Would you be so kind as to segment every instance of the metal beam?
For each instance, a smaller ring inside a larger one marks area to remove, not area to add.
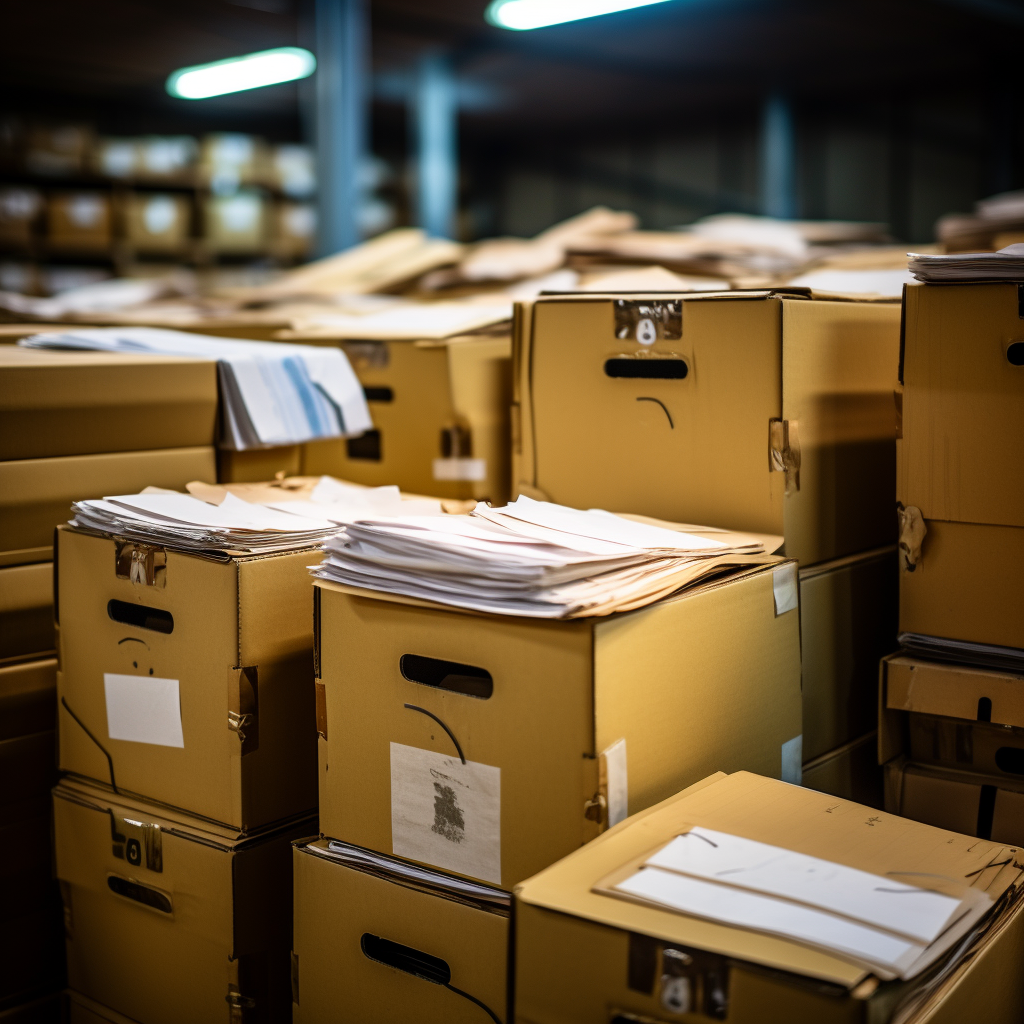
[[[318,249],[320,255],[328,255],[356,244],[361,238],[358,218],[362,201],[361,172],[366,157],[369,43],[369,23],[365,0],[314,0],[315,40],[318,65],[316,76],[316,132],[319,210]]]
[[[795,133],[791,105],[785,97],[777,93],[767,97],[763,108],[761,150],[761,196],[763,213],[767,216],[779,218],[794,218],[797,212],[796,175],[796,152]]]
[[[458,97],[457,81],[449,58],[441,53],[427,53],[419,59],[412,101],[415,127],[417,216],[419,224],[430,236],[451,237],[455,234],[459,176],[457,139]]]

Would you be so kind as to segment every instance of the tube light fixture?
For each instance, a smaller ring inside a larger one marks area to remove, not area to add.
[[[179,69],[169,76],[166,83],[166,91],[174,97],[193,100],[202,99],[283,83],[308,77],[316,68],[316,59],[310,51],[297,47],[282,47]]]
[[[530,30],[666,2],[666,0],[492,0],[484,15],[491,24],[505,29],[521,31]]]

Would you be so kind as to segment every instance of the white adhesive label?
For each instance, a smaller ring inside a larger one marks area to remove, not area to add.
[[[601,754],[604,764],[607,792],[607,822],[609,828],[628,817],[628,779],[626,741],[623,737],[611,745]]]
[[[501,883],[500,807],[500,768],[473,762],[462,763],[460,758],[391,742],[390,747],[392,833],[392,850],[394,854],[497,884]]]
[[[782,781],[798,785],[802,785],[802,733],[781,745],[781,768],[780,777]]]
[[[486,460],[481,458],[440,458],[433,461],[433,479],[440,481],[467,481],[476,482],[483,481],[486,476]]]
[[[799,604],[798,576],[796,563],[786,563],[773,571],[773,584],[775,615],[778,616],[798,608]]]
[[[184,747],[178,680],[148,676],[105,673],[104,678],[108,738],[180,748]]]

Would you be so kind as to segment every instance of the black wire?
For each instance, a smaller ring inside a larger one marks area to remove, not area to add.
[[[432,719],[444,729],[455,746],[461,761],[464,766],[467,762],[460,745],[450,728],[437,716],[431,712],[421,707],[407,703],[403,706],[407,709],[418,711],[426,715]]]
[[[485,1004],[480,1000],[466,992],[459,989],[449,983],[446,983],[442,986],[450,991],[465,998],[478,1006],[484,1010],[495,1024],[502,1024],[500,1018]]]
[[[113,762],[111,756],[95,736],[84,723],[72,710],[69,706],[64,696],[61,696],[61,704],[92,741],[101,751],[104,755],[107,761],[110,775],[111,786],[115,793],[119,793],[118,789],[116,785]]]

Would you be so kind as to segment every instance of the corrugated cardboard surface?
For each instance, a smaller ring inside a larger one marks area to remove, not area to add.
[[[0,568],[0,661],[45,655],[55,650],[55,638],[53,618],[53,580],[52,563],[46,562],[29,565]]]
[[[804,765],[802,783],[805,787],[880,809],[884,805],[883,771],[877,760],[877,732],[873,731],[852,741]]]
[[[291,931],[291,841],[309,829],[310,822],[244,841],[235,833],[106,794],[101,790],[65,780],[53,792],[58,875],[65,904],[69,985],[86,996],[145,1024],[180,1024],[184,1021],[222,1024],[231,1019],[227,998],[232,990],[256,1001],[245,1018],[268,1024],[286,1019]],[[132,840],[141,843],[159,825],[161,870],[154,869],[148,856],[133,853]],[[123,893],[128,892],[163,905],[163,910]]]
[[[315,720],[312,669],[312,584],[308,573],[311,551],[217,561],[168,550],[164,585],[144,586],[116,576],[116,541],[61,528],[58,534],[61,672],[61,769],[110,784],[110,769],[104,751],[111,755],[117,788],[235,827],[253,828],[309,811],[316,805]],[[179,680],[184,748],[109,739],[104,684],[105,672]],[[115,621],[108,610],[111,600],[171,613],[173,627],[170,634]],[[231,712],[255,714],[246,747],[228,723]],[[104,747],[102,751],[72,716],[72,711]],[[256,680],[251,703],[248,688]]]
[[[67,1002],[66,1019],[65,1024],[137,1024],[131,1019],[76,992],[70,990],[66,995]]]
[[[451,985],[484,1003],[502,1021],[506,1020],[509,932],[508,917],[424,892],[324,859],[312,851],[328,847],[321,841],[294,849],[295,965],[298,1001],[292,1006],[294,1024],[332,1024],[336,1022],[418,1021],[427,1024],[481,1024],[488,1015],[467,998],[437,984],[369,958],[360,946],[363,935],[381,937],[446,961],[451,971]]]
[[[611,297],[547,298],[519,310],[516,319],[516,489],[578,507],[594,507],[765,533],[786,533],[786,553],[806,566],[889,543],[896,539],[891,500],[895,470],[895,409],[891,398],[898,364],[899,310],[895,306],[758,297],[706,298],[682,294],[682,338],[655,341],[643,355],[683,358],[689,368],[685,379],[612,379],[603,370],[606,359],[637,354],[637,342],[616,339]],[[797,421],[801,453],[800,488],[787,496],[783,472],[771,472],[768,456],[769,420],[781,418]]]
[[[186,448],[213,444],[217,410],[217,370],[215,361],[158,355],[44,351],[5,346],[0,347],[0,460],[31,459],[166,448]]]
[[[862,970],[821,952],[786,941],[606,896],[591,889],[615,870],[661,845],[681,830],[698,824],[881,873],[891,869],[894,857],[917,860],[923,870],[949,874],[979,856],[1003,861],[1004,848],[948,833],[801,788],[740,773],[714,776],[623,824],[516,888],[516,1020],[526,1024],[574,1024],[608,1019],[616,1010],[659,1021],[667,1018],[655,995],[629,986],[630,933],[679,949],[729,957],[729,1020],[737,1024],[886,1021],[899,988],[883,987],[870,997],[852,995],[865,976]],[[967,972],[983,970],[990,985],[996,983],[995,966],[1005,961],[1005,946],[1020,956],[1020,907],[1007,928]],[[991,1018],[1001,1024],[1017,1021],[1024,1006],[1024,987],[1015,980],[987,1005],[1003,1004],[1005,1011]],[[950,1016],[947,1008],[929,1020],[972,1019],[968,995],[974,985],[956,983],[947,997],[956,1013]],[[982,874],[988,891],[1001,891],[1004,868],[995,867]]]
[[[978,285],[909,285],[906,290],[906,323],[903,364],[903,442],[899,499],[921,509],[926,519],[1024,527],[1024,463],[1016,455],[1016,443],[1024,433],[1024,367],[1011,364],[1007,357],[1008,346],[1024,339],[1016,284],[986,284]]]
[[[320,669],[326,704],[326,739],[320,739],[320,815],[323,834],[387,853],[392,853],[390,743],[451,755],[456,751],[446,731],[414,705],[438,717],[458,740],[468,761],[500,768],[501,879],[483,879],[506,888],[596,836],[601,825],[584,817],[585,804],[602,795],[600,754],[621,738],[626,740],[629,811],[639,811],[721,766],[779,776],[782,745],[801,733],[798,614],[775,614],[770,566],[624,615],[556,622],[487,615],[388,601],[364,592],[358,596],[320,581]],[[405,653],[483,668],[493,679],[493,695],[486,700],[408,680],[399,667]]]
[[[803,570],[800,575],[801,639],[803,666],[803,761],[812,761],[875,729],[877,703],[877,667],[880,658],[896,649],[898,570],[895,547]]]
[[[1017,648],[1024,648],[1024,617],[1019,613],[1024,604],[1024,528],[926,519],[927,532],[922,545],[921,558],[913,572],[900,571],[900,631]]]
[[[13,565],[52,560],[53,528],[71,518],[71,502],[111,495],[137,493],[148,485],[180,490],[191,480],[214,480],[216,471],[213,447],[192,447],[140,452],[134,451],[60,458],[34,459],[0,462],[0,565]]]
[[[367,393],[374,430],[379,433],[379,459],[351,457],[361,447],[357,441],[318,442],[305,446],[302,472],[309,475],[327,474],[371,486],[396,484],[404,491],[448,498],[477,498],[501,505],[509,498],[509,407],[511,396],[511,348],[508,338],[455,339],[445,343],[416,343],[404,341],[362,342],[344,346]],[[472,451],[459,454],[486,462],[483,480],[442,481],[434,477],[434,460],[442,457],[442,433],[455,427],[468,434]]]
[[[56,659],[49,658],[0,667],[0,741],[43,731],[52,731],[56,721]]]
[[[281,473],[288,477],[300,474],[302,458],[302,446],[291,445],[240,451],[221,449],[217,450],[217,481],[226,483],[267,481],[274,480]]]

